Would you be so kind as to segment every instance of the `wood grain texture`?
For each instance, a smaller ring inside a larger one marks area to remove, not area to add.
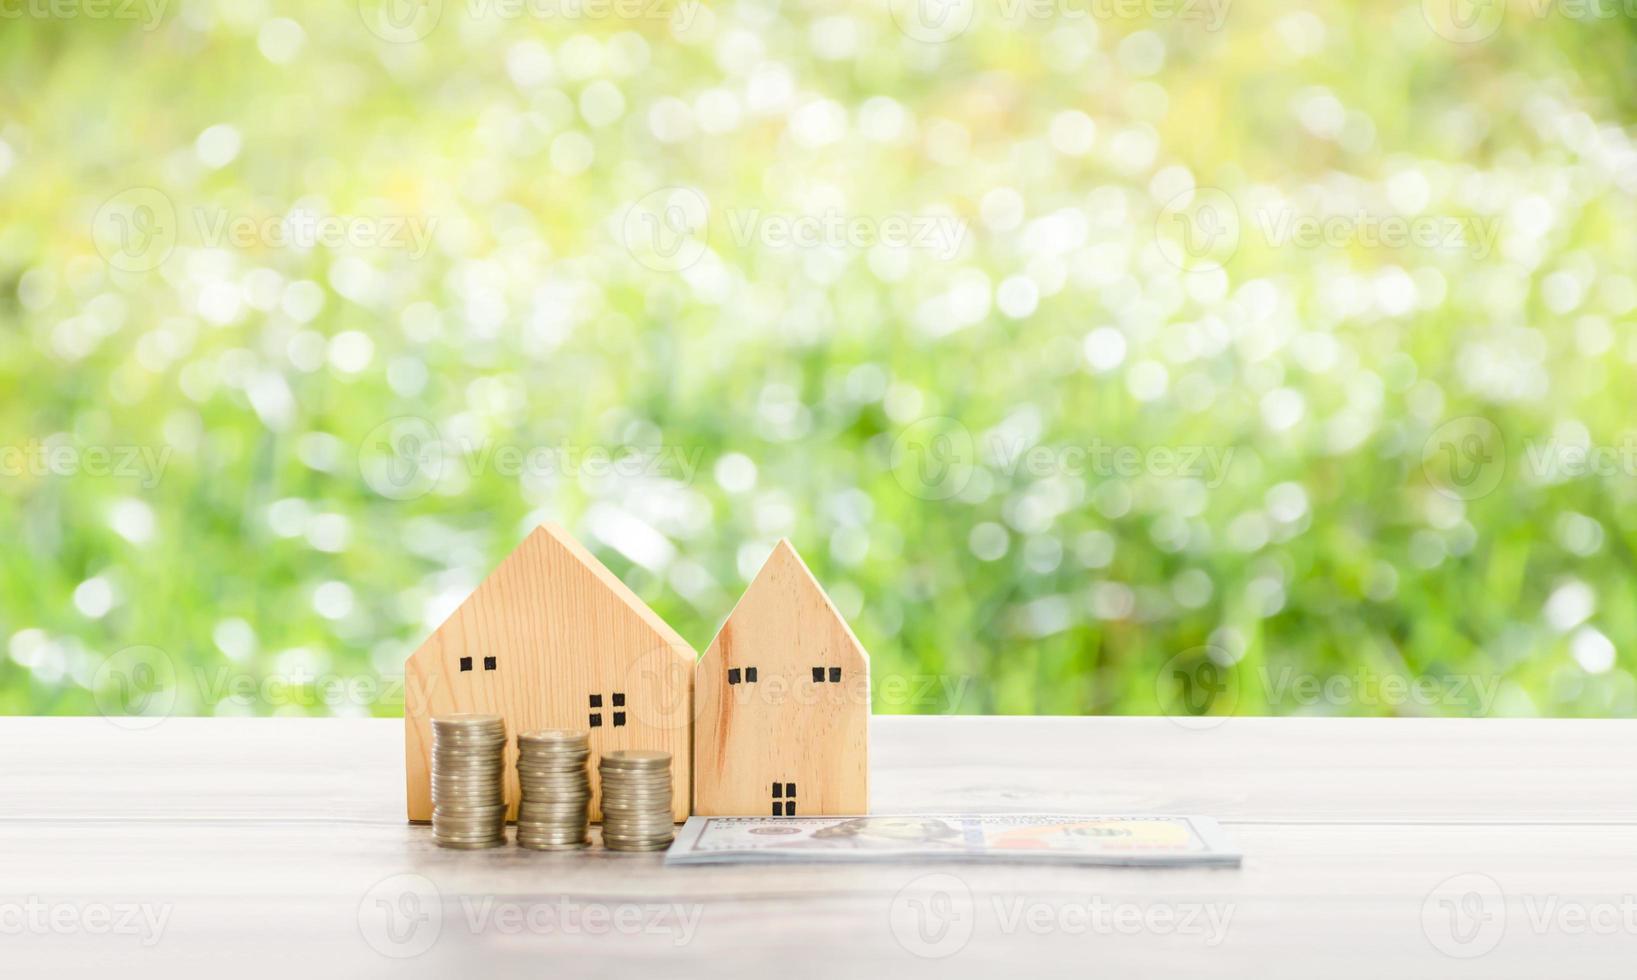
[[[591,733],[592,820],[601,820],[596,759],[607,752],[629,748],[661,749],[672,753],[673,816],[685,820],[690,803],[693,651],[680,636],[564,530],[548,523],[533,531],[407,661],[405,671],[404,757],[409,820],[430,820],[430,717],[454,712],[488,712],[504,716],[508,730],[506,796],[515,819],[519,791],[515,770],[515,733],[540,728],[582,729]],[[495,658],[493,670],[486,667],[487,657]]]
[[[394,720],[174,718],[149,731],[124,731],[98,718],[0,719],[0,912],[34,900],[75,913],[103,904],[138,903],[168,915],[159,940],[70,929],[7,929],[0,943],[7,976],[106,979],[112,962],[125,980],[214,976],[228,963],[236,980],[287,977],[293,961],[313,977],[563,976],[721,980],[850,976],[920,978],[1208,976],[1214,978],[1435,978],[1627,980],[1637,956],[1637,933],[1578,931],[1545,907],[1603,909],[1637,890],[1637,764],[1634,721],[1236,719],[1205,733],[1153,718],[873,718],[875,811],[1199,811],[1219,817],[1247,856],[1239,871],[947,865],[663,868],[659,854],[441,851],[401,816],[402,727]],[[1504,890],[1505,932],[1493,949],[1468,959],[1449,957],[1430,942],[1422,916],[1430,896],[1454,876],[1486,874]],[[1095,932],[1049,914],[1096,899],[1141,908],[1215,907],[1233,912],[1221,939],[1154,930]],[[969,891],[974,925],[964,945],[939,959],[901,938],[893,923],[936,889],[950,875]],[[384,945],[378,902],[406,883],[434,891],[418,929],[435,929],[426,950]],[[560,911],[636,916],[636,929],[558,919]],[[1018,909],[1048,914],[1014,922]]]
[[[862,814],[869,810],[868,735],[870,704],[868,656],[845,621],[788,541],[780,540],[698,663],[695,684],[696,703],[694,812],[706,815],[795,815]]]

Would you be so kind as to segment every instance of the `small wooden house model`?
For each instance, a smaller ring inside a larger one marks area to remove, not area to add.
[[[696,668],[693,812],[700,815],[847,815],[868,813],[869,662],[865,650],[788,541],[781,540],[730,614]]]
[[[506,753],[506,796],[514,819],[518,797],[515,734],[547,727],[590,731],[593,821],[601,819],[596,759],[610,751],[629,748],[658,749],[672,753],[673,815],[679,822],[688,816],[691,790],[694,652],[676,633],[589,552],[559,527],[547,523],[531,533],[405,663],[407,811],[410,821],[430,820],[430,718],[448,713],[481,712],[503,716],[510,740]]]

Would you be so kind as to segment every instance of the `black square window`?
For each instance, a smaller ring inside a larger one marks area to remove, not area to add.
[[[831,667],[829,670],[829,681],[832,683],[839,683],[841,679],[841,667]]]
[[[626,695],[622,692],[614,692],[612,695],[612,705],[615,707],[623,707],[626,702]]]
[[[785,807],[785,816],[796,816],[796,804],[794,800],[786,802]]]
[[[598,708],[602,707],[602,696],[599,694],[591,694],[589,697],[589,707]]]
[[[747,683],[755,683],[757,680],[757,667],[747,667],[745,670],[745,679]]]
[[[824,681],[824,668],[822,667],[816,666],[812,668],[812,678],[815,683],[820,683]]]
[[[626,723],[626,712],[622,711],[613,712],[613,727],[623,727]]]
[[[470,671],[473,669],[473,658],[468,656],[459,658],[459,668],[461,672]]]
[[[796,784],[792,782],[787,782],[785,785],[785,796],[789,798],[793,798],[797,796]]]
[[[776,781],[772,783],[772,797],[776,799],[782,797],[782,784]]]
[[[739,684],[741,681],[741,670],[737,668],[728,669],[728,683],[731,685]]]
[[[589,727],[595,728],[602,726],[602,717],[600,713],[592,713],[589,717]]]
[[[485,656],[483,664],[485,670],[495,670],[497,666],[497,658],[494,656]]]
[[[772,803],[772,816],[782,816],[782,803],[776,801]]]

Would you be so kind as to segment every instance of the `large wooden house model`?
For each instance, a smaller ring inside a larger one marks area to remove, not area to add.
[[[596,758],[611,751],[630,748],[658,749],[672,753],[673,816],[682,821],[690,812],[693,717],[692,682],[696,656],[691,647],[595,557],[558,526],[546,524],[533,531],[405,663],[407,812],[413,822],[431,818],[430,781],[431,717],[459,711],[502,715],[510,737],[506,752],[506,796],[515,819],[518,796],[515,733],[542,728],[584,729],[590,732],[593,821],[600,819]]]

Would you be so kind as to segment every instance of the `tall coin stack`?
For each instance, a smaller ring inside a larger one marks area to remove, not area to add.
[[[567,730],[546,730],[518,734],[518,772],[521,796],[517,825],[518,846],[538,850],[564,850],[584,847],[587,843],[590,786],[587,762],[589,755],[588,732]]]
[[[664,850],[675,837],[671,809],[672,785],[670,770],[671,755],[664,751],[629,750],[613,752],[603,756],[599,764],[604,845],[611,850],[630,851]]]
[[[433,743],[431,783],[433,839],[440,846],[459,849],[479,849],[501,845],[505,840],[504,755],[506,740],[504,721],[500,716],[480,714],[456,714],[432,718]]]

